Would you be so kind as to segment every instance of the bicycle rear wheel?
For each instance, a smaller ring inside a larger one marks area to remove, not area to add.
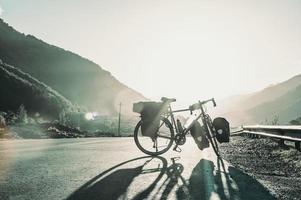
[[[156,156],[164,153],[168,151],[171,147],[173,143],[174,137],[174,133],[173,128],[170,122],[167,118],[162,117],[160,120],[160,125],[159,129],[155,135],[155,136],[151,138],[152,137],[142,135],[141,127],[142,125],[142,120],[139,121],[135,128],[134,133],[134,138],[136,146],[144,153],[152,156]]]

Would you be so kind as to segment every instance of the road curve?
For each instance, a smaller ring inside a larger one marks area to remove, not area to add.
[[[225,161],[217,158],[210,148],[200,152],[190,137],[180,153],[171,151],[161,156],[152,158],[141,153],[136,147],[132,138],[90,138],[88,139],[55,139],[33,140],[0,140],[0,199],[71,199],[102,199],[106,200],[115,199],[241,199],[275,199],[272,195],[255,179],[230,165]]]

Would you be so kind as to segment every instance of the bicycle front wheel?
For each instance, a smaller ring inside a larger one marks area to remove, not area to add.
[[[218,144],[217,140],[216,139],[216,135],[215,130],[213,126],[212,121],[210,117],[211,116],[207,116],[206,118],[207,128],[208,126],[208,131],[206,131],[206,135],[210,143],[210,144],[214,151],[217,156],[219,157],[220,155]]]
[[[173,128],[170,122],[167,118],[162,117],[160,120],[160,125],[158,131],[154,135],[154,137],[144,136],[142,133],[141,127],[143,122],[142,120],[139,121],[135,128],[134,133],[134,138],[136,146],[144,153],[152,156],[156,156],[164,153],[168,151],[171,147],[173,143],[174,137],[174,133]]]

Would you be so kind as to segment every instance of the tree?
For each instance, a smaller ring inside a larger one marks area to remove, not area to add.
[[[1,115],[0,116],[0,128],[5,128],[6,126],[5,118]]]
[[[20,123],[26,123],[24,124],[28,123],[28,119],[27,112],[24,105],[22,104],[21,104],[17,111],[17,121]]]
[[[298,118],[290,121],[291,126],[292,125],[301,125],[301,117]]]
[[[65,110],[61,110],[63,111],[59,114],[59,123],[63,125],[66,125],[67,120],[66,115],[66,114]]]
[[[264,122],[265,125],[279,125],[279,116],[278,115],[274,115],[272,118],[268,119],[266,118]]]
[[[279,117],[280,116],[276,115],[272,118],[271,123],[271,125],[279,125]]]

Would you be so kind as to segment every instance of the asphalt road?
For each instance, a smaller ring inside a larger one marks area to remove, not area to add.
[[[170,151],[160,157],[151,158],[140,152],[136,147],[132,138],[92,138],[88,139],[54,139],[32,140],[0,140],[0,200],[13,199],[102,199],[108,200],[113,199],[253,199],[274,199],[268,191],[255,179],[230,165],[225,161],[217,159],[212,150],[199,151],[191,138],[188,138],[187,142],[183,147],[181,153]]]

